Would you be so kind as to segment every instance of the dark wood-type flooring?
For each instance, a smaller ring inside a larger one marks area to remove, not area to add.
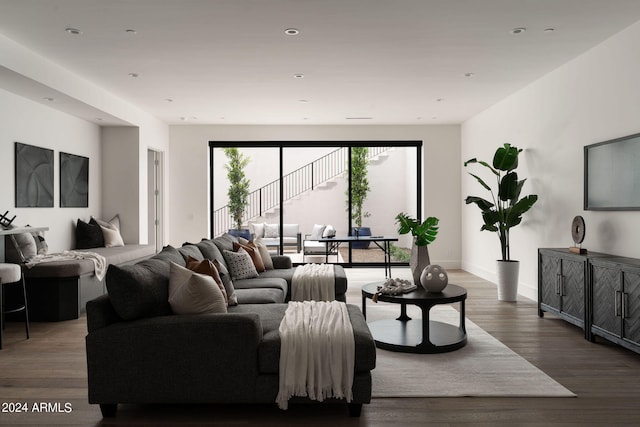
[[[53,323],[33,323],[31,339],[25,341],[23,323],[9,322],[5,331],[4,347],[0,352],[0,425],[53,425],[76,426],[111,425],[203,425],[226,426],[258,425],[271,426],[422,426],[426,425],[521,426],[535,425],[558,426],[605,426],[640,425],[640,355],[599,340],[596,344],[585,341],[581,330],[549,315],[540,320],[534,301],[522,298],[516,303],[497,302],[495,285],[464,272],[452,271],[449,280],[468,288],[467,317],[543,371],[577,394],[577,398],[426,398],[376,399],[364,406],[361,418],[349,418],[344,405],[310,404],[291,405],[289,411],[281,411],[274,405],[120,405],[117,418],[103,421],[98,406],[87,404],[85,349],[86,319]],[[27,403],[28,413],[5,412],[15,409],[15,403]],[[349,292],[350,301],[360,304],[360,296],[357,288]],[[33,412],[34,404],[46,412]],[[379,275],[381,270],[369,270]]]

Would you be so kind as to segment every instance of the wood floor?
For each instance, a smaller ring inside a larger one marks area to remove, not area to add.
[[[640,355],[599,340],[596,344],[585,341],[580,329],[548,315],[541,319],[537,315],[536,303],[521,297],[517,303],[499,303],[494,285],[462,271],[452,271],[449,280],[468,288],[467,317],[540,369],[577,394],[576,398],[440,398],[376,399],[364,406],[361,418],[349,418],[344,406],[320,404],[291,405],[289,411],[281,411],[274,405],[121,405],[117,417],[104,423],[97,406],[87,404],[84,340],[87,319],[54,323],[32,323],[31,340],[25,340],[23,325],[18,322],[9,322],[5,331],[4,347],[0,352],[0,425],[53,425],[76,426],[111,425],[195,425],[232,426],[254,425],[275,426],[455,426],[525,426],[534,425],[557,426],[640,426]],[[382,276],[381,270],[350,269],[348,273],[350,286],[349,301],[360,304],[359,285]],[[25,404],[28,412],[16,413],[16,404]],[[393,276],[405,274],[399,269],[393,269]]]

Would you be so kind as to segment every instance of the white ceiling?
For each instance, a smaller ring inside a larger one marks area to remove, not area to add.
[[[97,0],[0,0],[0,34],[131,103],[170,124],[419,124],[460,123],[596,45],[640,19],[640,0]],[[20,86],[0,72],[0,83],[33,99],[41,99],[37,82],[23,81]],[[89,109],[89,118],[101,113],[92,106],[77,104],[74,109]],[[289,27],[301,30],[297,37],[284,34]],[[527,30],[519,35],[511,35],[512,28],[523,27]],[[68,26],[82,31],[78,36],[65,31]]]

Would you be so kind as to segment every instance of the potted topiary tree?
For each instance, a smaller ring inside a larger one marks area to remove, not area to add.
[[[353,147],[351,150],[351,203],[352,219],[356,226],[352,230],[352,234],[359,236],[372,236],[370,227],[362,227],[363,218],[369,217],[370,213],[365,211],[363,206],[370,190],[368,178],[368,147]],[[352,249],[364,249],[369,247],[370,241],[365,242],[352,242]],[[347,204],[350,196],[347,193]]]
[[[492,189],[485,181],[475,174],[470,173],[491,195],[491,201],[475,196],[468,196],[465,200],[466,204],[476,204],[481,212],[484,223],[480,229],[497,233],[500,242],[502,258],[497,261],[498,289],[498,298],[502,301],[515,301],[517,294],[519,261],[511,260],[510,253],[510,229],[521,223],[523,214],[529,210],[537,200],[538,195],[530,195],[520,198],[520,194],[526,179],[519,180],[515,170],[518,165],[518,155],[522,150],[507,143],[496,150],[492,164],[472,158],[464,163],[465,168],[470,164],[479,164],[487,168],[496,178],[496,189]]]
[[[399,213],[395,218],[398,225],[398,233],[403,234],[411,233],[413,239],[409,263],[415,285],[421,285],[420,277],[422,272],[430,263],[430,259],[427,246],[435,240],[437,236],[439,219],[435,217],[429,217],[421,223],[417,220],[404,213]]]
[[[238,148],[233,147],[223,148],[228,161],[225,166],[230,185],[227,193],[229,198],[228,209],[236,228],[228,230],[230,234],[243,237],[249,240],[251,237],[250,230],[242,228],[244,213],[248,204],[249,188],[250,182],[246,177],[244,169],[249,162],[249,158],[239,152]]]

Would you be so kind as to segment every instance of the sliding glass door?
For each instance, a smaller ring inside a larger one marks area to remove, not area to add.
[[[236,148],[247,160],[244,173],[250,184],[248,202],[243,213],[243,228],[248,228],[255,237],[277,238],[277,245],[270,239],[272,252],[289,254],[295,263],[312,262],[333,262],[345,265],[383,265],[386,255],[376,243],[348,242],[329,244],[320,240],[331,235],[339,237],[358,235],[398,237],[399,241],[392,244],[391,261],[395,263],[406,263],[411,243],[405,236],[398,236],[395,216],[402,211],[420,219],[421,195],[421,141],[367,141],[245,142],[210,141],[211,236],[217,236],[235,227],[229,207],[229,183],[225,148]]]

